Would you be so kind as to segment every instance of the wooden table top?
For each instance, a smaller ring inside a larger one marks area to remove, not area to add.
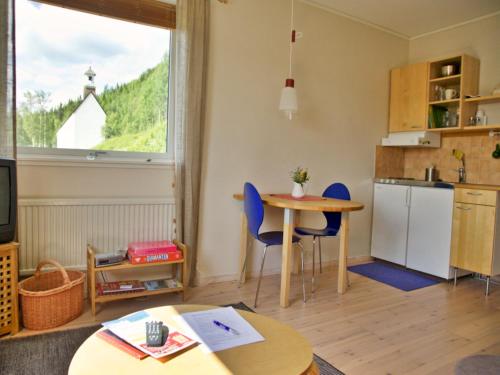
[[[320,197],[320,200],[299,200],[282,198],[277,196],[283,194],[261,194],[262,201],[266,204],[271,206],[298,210],[315,211],[338,212],[345,212],[361,210],[364,208],[364,204],[358,202],[352,201],[329,198]],[[243,194],[234,194],[233,197],[238,200],[243,200]]]
[[[311,346],[306,339],[292,328],[273,319],[254,313],[237,310],[248,322],[264,336],[265,341],[242,346],[214,353],[206,353],[198,346],[188,350],[164,362],[148,357],[141,361],[120,350],[94,335],[90,336],[80,347],[73,358],[68,373],[70,375],[149,374],[202,374],[206,375],[217,374],[287,374],[303,374],[310,370],[313,360],[313,355]],[[215,306],[195,305],[177,305],[175,306],[165,306],[146,310],[156,319],[163,321],[169,327],[178,327],[178,323],[175,317],[182,313],[216,308]]]

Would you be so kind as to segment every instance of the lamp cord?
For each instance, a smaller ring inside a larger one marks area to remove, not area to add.
[[[292,78],[292,58],[294,38],[293,36],[294,18],[294,0],[291,0],[291,15],[290,28],[291,32],[290,33],[290,40],[289,59],[289,78]]]

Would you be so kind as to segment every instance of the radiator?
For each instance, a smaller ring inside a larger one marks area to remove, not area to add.
[[[126,249],[129,242],[150,240],[171,239],[172,235],[175,209],[174,199],[140,199],[19,199],[18,238],[20,243],[19,258],[19,265],[21,274],[28,274],[34,271],[39,261],[48,258],[58,260],[64,267],[75,269],[86,269],[86,248],[88,243],[100,251],[112,251],[120,249]]]

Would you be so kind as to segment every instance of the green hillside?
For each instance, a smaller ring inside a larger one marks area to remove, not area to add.
[[[163,60],[155,67],[144,72],[139,78],[125,84],[105,88],[103,92],[96,96],[107,116],[103,131],[104,141],[94,149],[126,151],[165,152],[166,148],[166,124],[168,89],[168,59],[166,55]],[[40,91],[24,93],[25,99],[18,111],[18,146],[47,147],[56,147],[56,134],[59,129],[82,101],[81,97],[53,108],[47,109],[50,94]]]

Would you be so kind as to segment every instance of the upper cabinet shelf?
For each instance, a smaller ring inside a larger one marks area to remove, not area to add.
[[[464,101],[467,103],[481,103],[485,104],[494,103],[500,102],[500,95],[491,95],[489,96],[482,96],[470,98],[466,98]]]
[[[457,74],[449,76],[434,78],[429,80],[429,82],[433,82],[452,85],[453,84],[457,84],[458,86],[459,82],[460,84],[461,74]]]
[[[442,100],[438,100],[429,102],[430,105],[458,105],[460,101],[460,99],[456,98],[454,99]]]

